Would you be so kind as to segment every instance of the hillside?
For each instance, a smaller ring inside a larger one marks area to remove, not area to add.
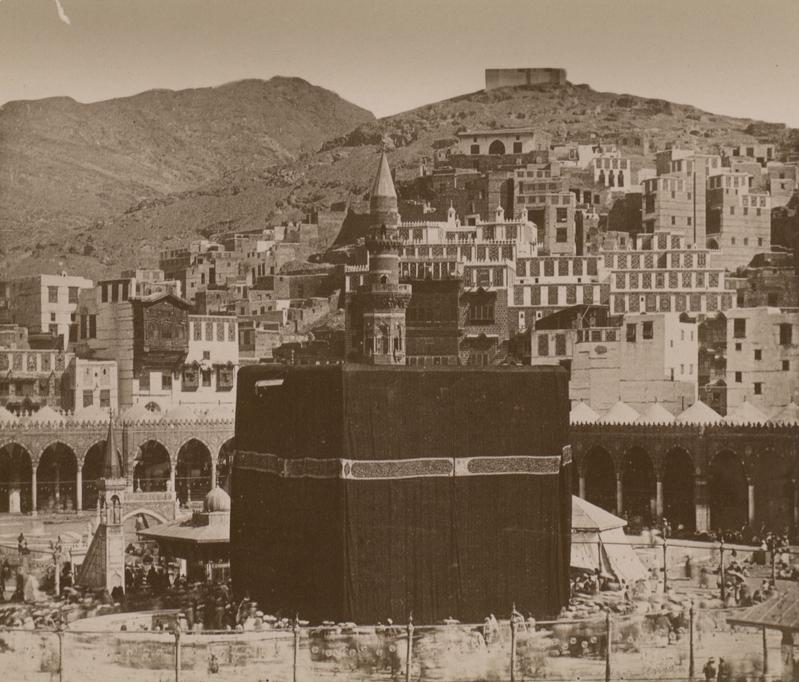
[[[533,126],[554,134],[557,140],[615,141],[618,136],[646,131],[654,143],[709,147],[725,143],[768,140],[784,144],[796,142],[795,133],[784,126],[708,113],[687,105],[591,90],[588,86],[568,84],[560,87],[505,89],[473,93],[429,105],[377,121],[351,105],[341,104],[350,115],[365,114],[349,125],[329,126],[325,134],[308,135],[304,149],[315,148],[315,153],[282,156],[265,142],[253,145],[252,126],[236,136],[235,154],[215,138],[215,124],[207,124],[202,168],[184,165],[181,147],[169,152],[158,167],[181,178],[170,194],[164,189],[143,198],[133,197],[119,213],[81,214],[81,221],[62,208],[69,218],[63,225],[72,228],[68,240],[60,236],[32,248],[30,239],[20,241],[5,254],[10,271],[21,272],[66,263],[67,268],[100,275],[137,264],[155,265],[158,251],[198,235],[208,235],[224,229],[245,229],[296,216],[313,208],[325,208],[338,201],[360,198],[367,189],[381,148],[385,147],[400,181],[413,179],[423,158],[454,143],[457,131],[471,128]],[[236,163],[213,165],[216,151],[235,157]],[[146,174],[142,171],[130,177],[131,188],[143,184]],[[284,136],[283,148],[297,150],[301,140],[291,147]],[[632,146],[624,151],[633,156],[640,151]],[[174,116],[184,121],[187,115],[175,110]],[[44,208],[40,220],[50,220]],[[193,182],[192,173],[205,176]],[[219,135],[230,134],[224,126]]]
[[[97,257],[76,258],[75,235],[101,231],[105,218],[196,188],[237,168],[255,174],[275,164],[291,162],[317,150],[325,140],[374,119],[371,113],[301,79],[276,77],[268,81],[245,80],[216,87],[177,91],[153,90],[130,97],[83,105],[68,98],[12,102],[0,107],[0,273],[5,270],[3,261],[14,264],[10,271],[38,269],[43,266],[58,269],[58,261],[66,260],[68,269],[103,270]],[[126,236],[114,246],[124,252],[133,244]]]

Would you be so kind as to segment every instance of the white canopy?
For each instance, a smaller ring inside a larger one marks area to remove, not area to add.
[[[647,571],[622,530],[626,524],[624,520],[579,497],[572,496],[572,537],[570,566],[574,568],[592,571],[598,568],[605,574],[628,583],[633,583],[647,578]]]

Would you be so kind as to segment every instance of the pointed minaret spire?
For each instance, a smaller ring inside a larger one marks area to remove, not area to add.
[[[396,199],[397,196],[386,153],[382,151],[376,176],[371,191],[371,197],[390,197]]]
[[[398,212],[398,205],[397,196],[387,157],[384,150],[381,155],[376,175],[372,187],[370,197],[370,211],[372,227],[382,227],[393,228],[399,225],[400,220]]]
[[[110,414],[108,432],[106,442],[106,449],[104,463],[104,478],[109,479],[120,479],[123,475],[123,471],[115,443],[113,419],[113,414]]]

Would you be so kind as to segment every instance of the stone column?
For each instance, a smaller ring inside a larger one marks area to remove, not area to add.
[[[82,470],[79,464],[77,468],[76,481],[76,511],[83,511],[82,477]]]
[[[616,481],[616,512],[619,516],[623,516],[623,493],[622,476],[617,474]]]
[[[753,483],[749,482],[748,487],[748,523],[751,528],[754,524],[755,516],[755,487]]]
[[[703,476],[696,476],[694,484],[694,491],[696,530],[700,532],[707,532],[710,528],[712,520],[710,516],[709,501],[707,491],[707,479]]]
[[[793,513],[794,525],[799,528],[799,481],[794,479],[793,484]]]
[[[172,491],[176,491],[176,470],[175,472],[176,465],[170,462],[170,467],[169,490]]]
[[[211,489],[217,486],[217,461],[213,456],[211,459]]]
[[[664,505],[663,486],[663,482],[661,479],[657,479],[656,484],[656,495],[655,514],[658,519],[662,518],[664,514]]]
[[[580,473],[578,481],[579,491],[579,497],[586,500],[586,479],[584,474]]]
[[[31,487],[32,501],[32,514],[36,516],[38,509],[38,502],[37,479],[37,469],[38,463],[32,467]]]

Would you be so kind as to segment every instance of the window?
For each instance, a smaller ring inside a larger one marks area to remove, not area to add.
[[[83,407],[87,407],[92,406],[93,402],[93,390],[83,390]]]
[[[737,351],[741,351],[742,347],[742,344],[740,343],[736,343],[735,346],[735,350]]]
[[[145,369],[140,375],[139,380],[139,386],[140,390],[144,390],[149,391],[150,389],[150,375],[149,370]]]
[[[203,353],[203,360],[210,360],[210,351],[208,350],[204,350]]]
[[[649,340],[653,339],[653,321],[644,321],[642,327],[642,339]]]
[[[730,215],[735,215],[735,208],[734,206],[730,206]]]
[[[100,407],[106,408],[110,407],[110,389],[100,389]]]
[[[779,341],[780,345],[792,345],[792,325],[787,323],[779,324]]]
[[[58,303],[58,286],[48,286],[48,303]]]
[[[161,379],[161,386],[162,390],[167,390],[172,388],[172,376],[171,372],[162,372]]]
[[[754,385],[754,394],[757,395],[762,395],[762,382],[755,382]]]
[[[548,356],[549,352],[549,338],[547,334],[541,334],[538,338],[538,356]]]
[[[58,336],[58,326],[55,324],[50,324],[49,327],[49,333],[53,336]]]
[[[754,351],[754,360],[759,361],[762,359],[762,351],[761,349],[757,349],[755,350]]]
[[[676,225],[676,216],[671,216],[671,225]]]
[[[513,153],[516,154],[521,154],[522,152],[522,142],[514,142],[513,145]]]
[[[78,304],[78,291],[79,293],[78,287],[68,287],[68,302],[71,304]]]
[[[556,228],[556,243],[566,243],[568,240],[568,232],[567,228]]]
[[[55,322],[56,320],[56,313],[52,312],[50,314],[50,320],[51,322]]]
[[[627,342],[636,342],[636,324],[627,324],[626,329],[626,338]]]
[[[480,153],[480,149],[479,144],[472,144],[470,147],[470,154],[473,155],[479,155]]]
[[[204,370],[201,372],[202,376],[202,386],[207,387],[211,387],[211,374],[210,370]]]
[[[89,338],[93,339],[97,337],[96,315],[90,313],[89,318]]]
[[[746,319],[734,319],[733,324],[733,334],[734,338],[745,338],[746,334]]]
[[[735,383],[742,383],[742,372],[738,371],[736,371],[734,375],[735,381]]]
[[[558,207],[556,210],[556,221],[560,223],[562,222],[566,222],[568,218],[568,209],[566,208]]]
[[[108,285],[102,285],[101,288],[101,301],[105,303],[106,302],[108,302]]]

